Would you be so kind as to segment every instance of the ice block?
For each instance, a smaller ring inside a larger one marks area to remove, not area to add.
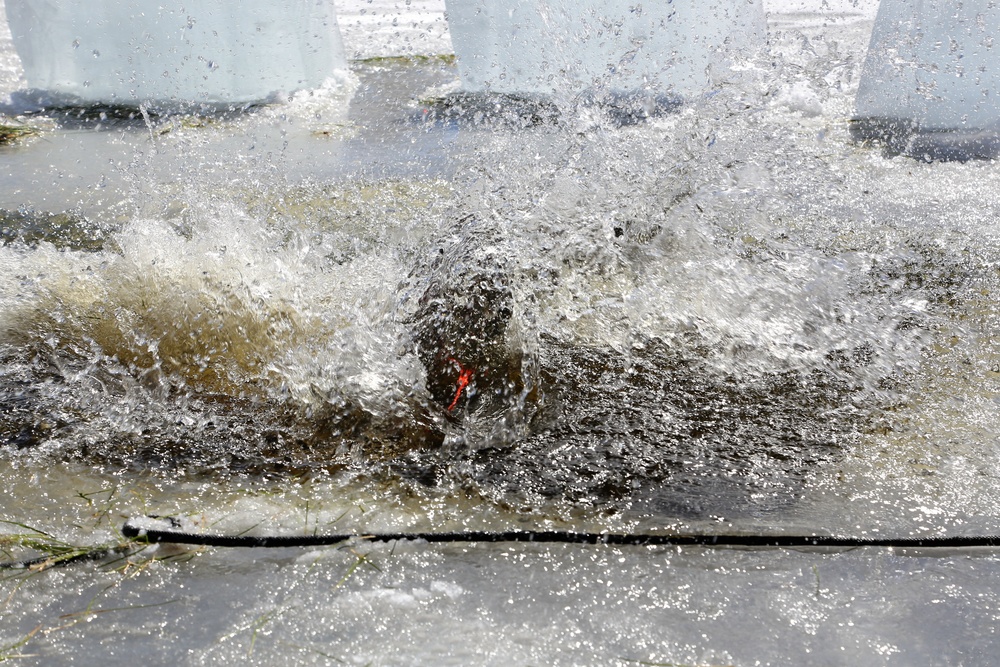
[[[702,93],[712,86],[714,76],[726,71],[733,53],[761,45],[767,32],[761,0],[687,0],[644,2],[632,0],[446,0],[447,16],[463,91],[524,95],[575,94],[588,91],[605,91],[615,93],[642,93],[688,97]]]
[[[852,133],[857,140],[881,140],[893,151],[930,159],[962,159],[995,157],[1000,151],[1000,85],[1000,4],[987,0],[881,0],[858,89]]]
[[[268,100],[280,94],[322,86],[334,73],[347,67],[332,0],[267,0],[248,2],[201,0],[6,0],[6,11],[16,49],[22,61],[29,87],[67,103],[124,105],[155,104],[238,104]]]

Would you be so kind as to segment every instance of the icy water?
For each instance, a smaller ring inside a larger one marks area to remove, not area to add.
[[[179,117],[49,113],[26,117],[42,134],[0,150],[3,245],[0,250],[0,446],[3,532],[86,547],[118,543],[124,518],[148,514],[177,516],[206,531],[267,534],[521,528],[919,536],[998,533],[1000,350],[992,334],[998,323],[1000,170],[994,162],[925,163],[850,144],[847,122],[872,17],[843,10],[772,13],[769,53],[750,59],[706,97],[669,115],[630,125],[606,110],[562,98],[560,115],[475,108],[463,115],[432,101],[456,82],[448,58],[356,61],[337,89],[244,113]],[[1000,563],[993,551],[824,551],[358,543],[320,550],[149,549],[129,557],[36,572],[0,571],[0,656],[26,664],[723,665],[990,665],[996,650]],[[0,33],[5,91],[21,90],[9,41]],[[371,49],[345,19],[349,53],[364,57]],[[434,20],[396,38],[441,33]],[[10,545],[11,558],[37,553]]]

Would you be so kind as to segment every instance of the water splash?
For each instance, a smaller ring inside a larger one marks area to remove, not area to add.
[[[848,146],[845,130],[778,94],[763,66],[751,64],[716,94],[653,122],[625,127],[584,107],[563,114],[558,122],[529,127],[459,130],[450,149],[452,179],[375,180],[321,187],[265,185],[269,166],[245,160],[249,175],[238,190],[187,180],[157,195],[141,184],[142,207],[108,232],[97,252],[22,234],[2,250],[12,270],[3,286],[6,418],[3,432],[25,455],[86,456],[120,465],[223,473],[345,469],[448,489],[465,488],[511,506],[632,506],[656,513],[700,514],[739,507],[765,512],[786,506],[812,473],[877,431],[918,392],[927,353],[945,335],[966,335],[957,307],[972,301],[971,285],[986,278],[991,241],[979,232],[971,248],[962,247],[965,225],[948,202],[949,165],[915,166],[944,183],[923,199],[899,188],[900,167]],[[791,40],[824,109],[840,103],[856,68],[831,44]],[[195,150],[188,128],[161,140]],[[833,84],[812,75],[838,62]],[[455,129],[429,124],[428,133]]]

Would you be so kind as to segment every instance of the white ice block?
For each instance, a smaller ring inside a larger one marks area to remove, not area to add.
[[[857,93],[854,132],[858,138],[880,138],[900,151],[932,157],[989,157],[996,152],[1000,127],[1000,22],[1000,4],[991,0],[881,0]]]
[[[140,103],[167,104],[236,104],[266,100],[277,94],[319,87],[332,75],[347,66],[332,0],[256,0],[249,2],[207,0],[6,0],[6,11],[16,49],[21,59],[29,86],[72,102],[135,105]]]
[[[760,47],[767,32],[761,0],[687,0],[640,2],[633,0],[446,0],[447,16],[463,91],[534,95],[588,91],[665,94],[685,97],[700,94],[712,85],[713,76],[728,68],[729,57],[737,50]]]

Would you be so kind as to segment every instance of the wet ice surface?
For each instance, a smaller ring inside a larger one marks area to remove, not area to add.
[[[998,171],[994,162],[924,164],[847,143],[847,122],[871,20],[846,4],[840,14],[785,11],[771,17],[771,58],[751,63],[706,100],[646,124],[620,127],[594,109],[569,110],[555,125],[429,121],[436,108],[419,100],[447,87],[456,76],[448,61],[357,63],[345,89],[231,117],[137,121],[52,118],[43,136],[0,152],[0,207],[8,209],[0,252],[0,423],[4,520],[31,525],[73,545],[114,543],[124,516],[181,515],[210,531],[271,533],[538,528],[912,535],[995,533],[998,500],[996,294]],[[363,664],[985,664],[995,649],[998,562],[991,552],[804,551],[357,544],[313,551],[150,551],[132,558],[26,575],[2,571],[0,655],[26,654],[25,664],[68,664],[99,655],[109,664],[335,663]],[[423,298],[493,266],[488,288],[509,298],[510,379],[448,414],[431,387],[413,334]]]

